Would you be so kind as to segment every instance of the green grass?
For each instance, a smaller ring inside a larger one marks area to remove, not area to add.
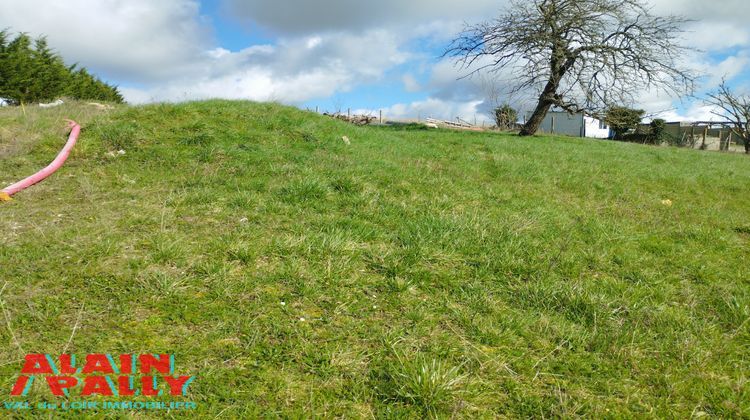
[[[1,297],[8,316],[0,318],[0,390],[7,396],[26,352],[60,353],[69,341],[68,353],[175,353],[178,373],[197,375],[188,399],[197,401],[200,416],[493,417],[636,417],[750,417],[750,219],[750,160],[743,156],[569,138],[520,138],[499,134],[356,127],[280,105],[211,101],[198,103],[119,108],[95,115],[79,104],[55,110],[0,110],[0,181],[11,183],[46,165],[63,144],[62,115],[83,119],[84,132],[66,166],[51,178],[0,205],[0,279],[8,284]],[[41,386],[34,389],[32,401],[53,399]]]

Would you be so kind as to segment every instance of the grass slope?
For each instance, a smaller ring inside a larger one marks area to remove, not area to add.
[[[741,156],[567,138],[520,138],[488,133],[359,128],[287,107],[239,102],[211,101],[190,104],[124,107],[96,116],[83,105],[34,112],[23,118],[16,109],[0,111],[0,181],[13,182],[47,164],[62,144],[61,115],[82,118],[85,125],[79,146],[59,174],[0,206],[0,274],[5,317],[0,333],[0,389],[7,396],[25,352],[70,353],[175,353],[178,373],[197,375],[190,394],[200,415],[401,417],[494,416],[690,417],[703,413],[726,417],[750,416],[750,272],[749,257],[750,160]],[[40,385],[31,400],[52,399]]]

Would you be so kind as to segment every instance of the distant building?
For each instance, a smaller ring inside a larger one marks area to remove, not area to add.
[[[595,118],[587,116],[583,113],[571,114],[566,112],[554,111],[548,112],[539,129],[540,133],[553,134],[558,134],[579,137],[596,138],[603,139],[610,138],[610,128],[605,122]]]
[[[667,122],[666,124],[667,126],[682,127],[690,127],[695,125],[697,123],[695,123],[691,121],[677,121],[673,122]]]

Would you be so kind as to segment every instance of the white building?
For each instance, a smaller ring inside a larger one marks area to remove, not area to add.
[[[547,112],[547,114],[540,127],[539,132],[546,134],[554,134],[567,135],[577,137],[583,137],[605,139],[610,137],[610,129],[605,122],[595,118],[587,116],[583,113],[571,114],[566,112],[554,111]]]

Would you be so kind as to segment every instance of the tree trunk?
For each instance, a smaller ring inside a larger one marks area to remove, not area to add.
[[[544,101],[540,101],[529,119],[523,127],[519,134],[521,136],[532,136],[537,132],[552,104],[548,102]]]
[[[555,95],[558,87],[559,81],[564,73],[551,77],[540,96],[536,108],[518,135],[523,136],[532,136],[537,132],[547,113],[553,104],[555,99]],[[554,61],[551,67],[556,68]]]
[[[744,139],[744,143],[745,151],[746,154],[750,154],[750,139]]]

